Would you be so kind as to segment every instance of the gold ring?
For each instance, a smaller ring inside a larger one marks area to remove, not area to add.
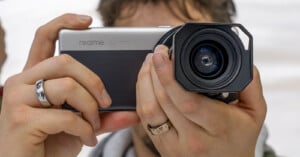
[[[169,121],[169,120],[161,124],[156,126],[152,126],[149,124],[148,123],[147,127],[149,131],[152,135],[159,135],[167,132],[171,129],[172,125]]]

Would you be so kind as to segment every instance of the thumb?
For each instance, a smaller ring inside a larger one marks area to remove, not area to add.
[[[251,83],[240,93],[240,103],[239,107],[252,111],[255,117],[257,117],[261,119],[264,119],[266,113],[267,107],[263,94],[263,90],[258,70],[254,65],[253,72],[253,79]]]

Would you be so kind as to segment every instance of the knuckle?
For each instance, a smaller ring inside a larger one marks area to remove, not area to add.
[[[98,106],[97,102],[93,99],[89,99],[91,100],[87,100],[86,103],[89,104],[89,107],[86,108],[86,112],[87,112],[92,115],[97,115],[98,117]]]
[[[140,116],[144,117],[145,118],[152,118],[156,116],[158,112],[157,109],[157,104],[153,102],[148,102],[150,103],[141,104],[143,107],[139,110],[140,112],[139,111]]]
[[[89,81],[92,87],[97,87],[97,89],[103,89],[104,87],[104,86],[101,79],[97,76],[95,75],[93,75],[89,77]]]
[[[61,120],[63,121],[70,124],[75,124],[78,120],[78,116],[76,115],[71,111],[65,111],[64,116],[65,117]]]
[[[13,108],[13,106],[19,105],[17,104],[16,103],[16,99],[14,99],[19,97],[19,93],[17,92],[11,92],[15,90],[14,88],[14,90],[10,90],[10,88],[8,91],[6,87],[3,88],[6,88],[4,95],[5,95],[2,101],[2,108]]]
[[[5,92],[3,94],[3,98],[2,102],[3,100],[2,106],[9,106],[14,105],[15,107],[16,102],[16,98],[19,98],[20,96],[20,90],[18,90],[22,87],[18,85],[17,84],[19,80],[17,79],[19,79],[17,75],[15,75],[10,77],[5,81],[4,86]]]
[[[66,25],[74,23],[74,19],[76,19],[77,15],[75,14],[70,13],[66,13],[62,15],[61,18],[63,25]]]
[[[86,106],[80,108],[80,110],[83,114],[85,117],[98,116],[98,105],[96,101],[97,100],[93,100],[95,99],[89,96],[88,98],[84,99],[84,101],[86,105]]]
[[[47,36],[46,26],[44,25],[42,26],[41,26],[36,30],[35,34],[35,38],[40,38],[46,36]]]
[[[12,85],[16,84],[18,77],[19,76],[15,75],[10,77],[5,81],[4,85],[5,89],[8,87],[12,86]]]
[[[63,68],[72,63],[74,60],[70,55],[66,54],[63,54],[57,57],[55,57],[55,59],[56,65],[60,67],[61,68]]]
[[[11,111],[8,117],[9,121],[10,121],[10,125],[12,128],[16,128],[22,126],[28,122],[29,122],[30,114],[29,109],[31,109],[27,106],[20,106],[18,107],[17,107],[12,110]]]
[[[66,13],[62,15],[61,18],[65,20],[69,20],[67,21],[72,20],[75,18],[76,18],[76,14],[70,13]]]
[[[66,78],[65,77],[62,81],[62,83],[63,89],[67,92],[71,92],[77,89],[78,87],[78,85],[75,80],[69,77]]]

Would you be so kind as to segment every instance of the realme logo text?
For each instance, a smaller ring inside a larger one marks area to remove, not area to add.
[[[103,46],[104,45],[104,41],[100,40],[81,40],[80,42],[79,40],[79,45],[82,46]]]

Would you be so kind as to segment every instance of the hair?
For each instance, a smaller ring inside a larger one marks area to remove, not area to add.
[[[0,24],[0,72],[1,70],[2,65],[6,59],[5,46],[5,32],[1,25],[1,21]]]
[[[229,23],[233,21],[233,18],[236,14],[236,9],[233,0],[101,0],[97,9],[97,10],[101,15],[104,26],[113,26],[117,18],[120,18],[120,15],[124,7],[130,6],[130,7],[134,8],[132,13],[134,13],[138,5],[142,3],[144,4],[149,3],[157,4],[162,2],[168,5],[170,2],[175,2],[178,7],[185,17],[186,17],[190,20],[193,20],[193,18],[189,12],[188,8],[188,4],[193,7],[200,12],[209,15],[214,22]]]
[[[1,21],[0,23],[0,50],[6,49],[5,48],[5,44],[4,40],[5,36],[5,32],[1,25]]]

